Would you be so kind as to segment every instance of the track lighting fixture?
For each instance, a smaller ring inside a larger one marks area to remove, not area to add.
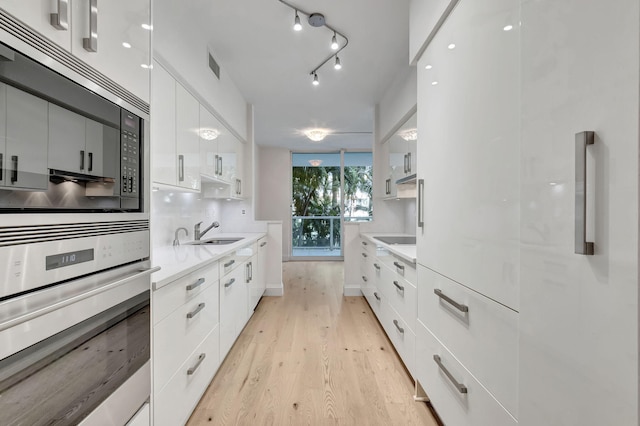
[[[295,13],[294,25],[293,27],[294,31],[301,31],[302,29],[302,27],[300,19],[298,13],[297,9]]]
[[[302,27],[299,14],[307,15],[308,19],[309,25],[313,27],[325,27],[333,32],[330,48],[335,52],[332,53],[322,62],[309,73],[313,77],[312,84],[315,85],[319,85],[317,71],[335,56],[334,68],[338,70],[342,68],[341,62],[338,55],[348,44],[349,42],[348,38],[343,34],[331,26],[327,24],[324,15],[316,12],[314,13],[307,12],[291,4],[285,0],[277,0],[295,11],[294,27],[292,28],[296,31],[300,31]],[[338,35],[344,40],[344,44],[340,45],[338,41]]]

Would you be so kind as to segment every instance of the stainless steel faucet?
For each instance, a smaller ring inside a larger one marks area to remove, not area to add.
[[[211,225],[202,231],[200,231],[200,225],[204,222],[201,222],[197,223],[194,227],[194,239],[197,241],[201,239],[201,237],[213,228],[216,228],[220,226],[219,222],[215,221],[211,224]]]
[[[178,246],[180,245],[179,238],[179,231],[184,230],[185,232],[185,236],[188,236],[188,231],[187,229],[183,227],[179,227],[175,232],[175,234],[173,242],[173,246]]]

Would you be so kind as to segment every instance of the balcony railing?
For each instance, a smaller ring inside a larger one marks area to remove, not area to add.
[[[319,255],[340,256],[341,242],[340,216],[292,216],[292,247],[294,256],[310,256]]]

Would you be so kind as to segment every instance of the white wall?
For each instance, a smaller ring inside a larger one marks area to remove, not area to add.
[[[415,108],[417,101],[417,78],[416,67],[411,66],[407,66],[403,72],[399,74],[391,85],[385,90],[384,94],[379,103],[379,114],[377,118],[378,131],[376,140],[381,142],[387,139],[391,133],[395,132],[400,125],[413,114],[412,108]]]
[[[288,260],[291,249],[291,160],[291,155],[289,149],[272,147],[256,146],[256,163],[255,202],[255,220],[275,220],[282,221],[283,236],[282,241],[282,252],[284,260]]]
[[[214,2],[206,0],[194,0],[187,2],[168,0],[155,0],[153,8],[154,31],[153,46],[153,54],[155,59],[167,66],[194,95],[220,118],[222,122],[236,132],[241,139],[247,140],[247,106],[244,98],[221,63],[221,75],[219,81],[208,66],[208,52],[210,48],[201,30],[207,26],[206,17],[215,14]],[[211,52],[215,59],[215,52]]]
[[[415,64],[441,24],[459,0],[410,0],[410,35],[409,58],[411,63]]]

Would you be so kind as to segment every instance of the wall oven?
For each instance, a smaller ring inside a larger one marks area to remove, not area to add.
[[[124,425],[150,397],[150,274],[149,201],[145,188],[148,181],[148,104],[12,17],[0,9],[0,425],[60,425],[93,424]]]

